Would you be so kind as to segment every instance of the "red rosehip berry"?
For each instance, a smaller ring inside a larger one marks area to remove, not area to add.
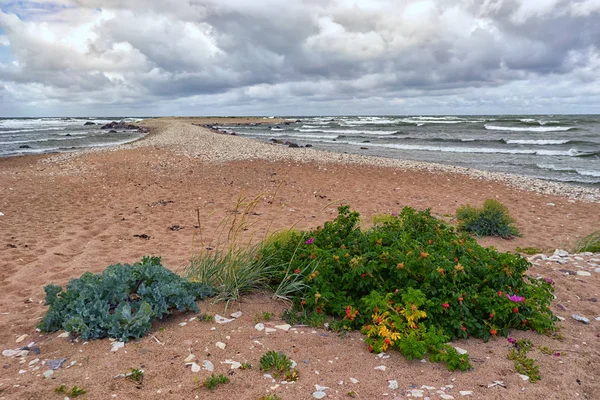
[[[447,303],[443,303],[442,306],[443,308],[447,309],[451,306]]]
[[[518,307],[514,307],[512,311],[514,312],[512,313],[518,313],[519,312],[519,308]]]

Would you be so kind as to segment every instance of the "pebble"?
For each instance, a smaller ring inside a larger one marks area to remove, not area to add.
[[[201,368],[199,365],[194,362],[194,363],[191,364],[191,368],[192,372],[196,373],[199,372],[200,372]]]
[[[423,397],[423,395],[424,391],[420,389],[411,389],[410,392],[413,397]]]
[[[312,396],[317,399],[322,399],[327,396],[325,392],[319,391],[315,391],[317,392],[313,392]]]
[[[582,270],[576,272],[578,273],[575,273],[579,276],[591,276],[591,273],[587,271],[580,271]]]
[[[273,328],[265,327],[265,332],[268,333],[272,333],[277,331],[277,330]]]
[[[222,342],[216,342],[215,346],[223,350],[226,348],[226,344]]]
[[[359,382],[357,379],[351,377],[350,376],[349,381],[354,384],[360,383]]]
[[[54,370],[53,370],[49,369],[51,370],[47,370],[43,373],[43,377],[47,379],[51,378],[53,376],[54,372]]]
[[[569,255],[569,253],[565,250],[560,249],[556,249],[553,254],[555,256],[564,257],[568,257]]]
[[[471,396],[473,395],[473,391],[469,391],[471,390],[467,391],[459,391],[460,395],[463,396]]]
[[[66,360],[66,358],[60,358],[62,359],[57,359],[49,360],[47,363],[48,367],[53,370],[57,370],[58,369],[63,365]]]
[[[461,355],[467,354],[467,350],[461,348],[457,346],[453,346],[456,351]]]
[[[242,312],[240,311],[236,311],[238,312],[235,312],[231,314],[230,313],[230,317],[237,319],[238,318],[242,316]]]
[[[447,394],[440,394],[440,398],[446,400],[451,400],[455,398],[451,395]]]
[[[31,366],[32,366],[39,362],[41,360],[38,358],[31,360],[28,365]]]
[[[279,329],[285,331],[289,331],[289,330],[291,327],[291,325],[287,324],[283,324],[281,325],[277,325],[273,326],[277,329]]]
[[[384,371],[388,368],[384,365],[381,365],[374,368],[376,370],[383,371]]]
[[[13,357],[17,355],[20,351],[19,350],[15,350],[7,349],[2,352],[2,355],[6,357]]]
[[[228,359],[221,363],[225,364],[229,364],[230,365],[230,369],[238,369],[240,368],[242,364],[239,362],[232,360],[231,360]]]
[[[215,322],[219,324],[223,324],[228,323],[233,321],[235,319],[229,319],[224,317],[217,314],[215,314],[214,318]]]
[[[202,365],[203,369],[208,370],[206,371],[212,372],[214,371],[214,367],[213,363],[209,360],[204,360]]]
[[[572,317],[574,319],[585,324],[590,324],[590,320],[588,318],[581,316],[577,314],[573,314]]]
[[[24,341],[29,335],[27,334],[25,334],[20,336],[16,339],[16,343],[20,343]]]
[[[111,352],[115,352],[119,350],[119,349],[124,347],[125,345],[125,343],[124,342],[116,341],[117,342],[113,342],[112,345]]]
[[[530,377],[526,375],[522,374],[518,374],[518,375],[521,379],[525,381],[529,381],[530,379]]]
[[[193,354],[191,354],[187,356],[184,360],[184,362],[190,362],[195,360],[196,358],[197,357]]]
[[[265,329],[265,328],[264,324],[260,323],[257,323],[254,327],[256,330],[261,331]]]
[[[388,388],[395,390],[399,388],[397,380],[389,380],[388,383]]]
[[[61,338],[68,338],[70,334],[69,332],[64,332],[60,334],[56,337]]]
[[[328,389],[329,389],[329,387],[323,386],[316,384],[315,383],[315,387],[316,391],[324,391]]]

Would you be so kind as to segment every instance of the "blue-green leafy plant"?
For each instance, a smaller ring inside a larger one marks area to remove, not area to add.
[[[162,266],[159,257],[144,257],[142,261],[132,265],[124,264],[111,265],[101,274],[84,273],[80,278],[71,280],[64,291],[60,286],[50,285],[45,287],[46,303],[50,308],[38,326],[43,331],[56,331],[62,329],[87,339],[110,337],[126,341],[130,338],[138,339],[150,332],[152,320],[163,318],[176,308],[180,311],[190,310],[195,312],[199,311],[195,301],[211,295],[214,291],[206,285],[189,281]]]

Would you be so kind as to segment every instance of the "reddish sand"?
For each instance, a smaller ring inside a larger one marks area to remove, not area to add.
[[[518,247],[537,247],[551,253],[556,247],[570,249],[576,239],[600,228],[600,205],[512,189],[498,183],[475,180],[459,174],[438,174],[360,165],[254,161],[242,161],[218,164],[178,155],[161,147],[143,147],[91,153],[43,163],[48,155],[0,159],[0,275],[0,350],[17,348],[35,340],[42,353],[20,358],[3,357],[0,372],[0,398],[22,399],[63,398],[53,391],[60,384],[85,387],[87,399],[134,398],[227,398],[256,399],[272,390],[283,399],[310,399],[316,384],[327,386],[328,398],[344,399],[351,390],[362,399],[403,397],[408,389],[431,385],[458,399],[460,390],[473,390],[473,398],[497,399],[512,398],[533,399],[600,398],[598,371],[600,363],[599,315],[599,292],[600,274],[591,269],[592,276],[566,276],[557,270],[576,266],[542,262],[533,272],[555,279],[557,300],[552,308],[567,319],[560,324],[563,342],[527,332],[514,332],[514,338],[528,337],[535,343],[565,353],[559,357],[543,355],[538,349],[531,352],[538,359],[543,380],[535,385],[521,380],[506,357],[508,346],[504,337],[486,343],[473,339],[457,344],[470,352],[475,369],[465,373],[449,373],[442,365],[407,361],[395,352],[383,360],[367,352],[357,332],[342,338],[331,332],[298,326],[295,331],[266,334],[254,329],[254,315],[268,310],[276,315],[267,325],[279,325],[285,304],[261,295],[250,296],[224,310],[224,305],[199,304],[202,311],[225,315],[241,309],[243,317],[226,325],[194,321],[179,325],[194,315],[180,314],[156,324],[153,330],[162,345],[149,336],[113,353],[108,340],[72,343],[66,338],[58,338],[59,333],[39,334],[34,327],[47,309],[43,302],[43,287],[51,282],[62,285],[86,271],[99,272],[112,263],[137,261],[144,255],[160,255],[167,267],[178,271],[216,230],[241,196],[261,198],[246,237],[288,227],[313,228],[336,215],[336,206],[346,203],[361,213],[366,224],[375,213],[399,211],[404,205],[431,211],[441,217],[454,213],[459,204],[480,205],[486,198],[496,198],[509,208],[523,236],[514,240],[484,239],[480,243],[511,251]],[[296,384],[276,386],[258,370],[258,359],[268,349],[283,351],[298,363],[300,378]],[[192,351],[200,360],[211,359],[217,373],[228,373],[230,366],[220,363],[226,359],[253,363],[254,369],[233,371],[231,382],[212,393],[198,386],[209,373],[193,373],[182,361]],[[44,360],[63,357],[75,366],[58,369],[50,380],[40,376],[48,367],[32,370]],[[114,377],[134,367],[146,370],[142,387]],[[590,326],[572,320],[572,312],[592,319]],[[399,390],[388,389],[388,380],[398,380]],[[495,380],[502,380],[507,387],[486,387]],[[424,395],[437,400],[441,393],[424,391]],[[228,343],[224,351],[214,346],[217,341]],[[29,335],[22,343],[14,343],[24,333]],[[386,371],[374,370],[377,365],[387,365]],[[148,241],[133,236],[147,234]],[[201,229],[196,228],[199,212]],[[560,301],[568,310],[557,308]],[[36,357],[41,362],[29,366]]]

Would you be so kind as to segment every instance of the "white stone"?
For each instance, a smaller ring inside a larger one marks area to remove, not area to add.
[[[268,333],[273,333],[277,331],[277,330],[273,328],[265,327],[265,332]]]
[[[574,259],[580,261],[584,261],[584,258],[579,256],[575,256]]]
[[[240,311],[236,311],[238,312],[235,312],[231,314],[230,313],[230,317],[234,318],[238,318],[242,316],[242,312]]]
[[[184,360],[184,362],[190,362],[195,360],[196,358],[197,357],[193,354],[191,354],[187,356]]]
[[[25,334],[20,336],[16,339],[16,343],[20,343],[24,341],[29,335],[27,334]]]
[[[277,325],[273,326],[277,329],[279,329],[285,331],[289,331],[289,330],[291,327],[291,325],[287,324],[283,324],[281,325]]]
[[[2,352],[2,355],[6,357],[12,357],[16,356],[19,352],[19,350],[15,350],[7,349]]]
[[[576,274],[579,276],[591,276],[591,273],[587,271],[584,271],[580,270],[579,272],[578,270]]]
[[[436,390],[436,387],[426,385],[422,385],[421,388],[422,389],[429,390],[427,391],[432,391]]]
[[[265,329],[265,328],[264,324],[260,323],[258,323],[254,326],[256,330],[261,331]]]
[[[410,392],[413,397],[423,397],[423,390],[417,389],[411,389]]]
[[[217,314],[215,314],[214,318],[215,322],[219,324],[223,324],[228,323],[233,321],[233,319],[229,319],[224,317]]]
[[[47,370],[43,373],[43,377],[47,379],[51,378],[54,373],[54,371],[50,369],[51,370]]]
[[[473,395],[473,391],[459,391],[460,395],[463,396],[471,396]]]
[[[384,365],[381,365],[374,368],[376,370],[383,371],[384,371],[388,368]]]
[[[226,348],[226,344],[222,342],[216,342],[215,346],[223,350]]]
[[[350,377],[349,380],[351,383],[356,384],[360,382],[357,379]]]
[[[178,324],[180,325],[178,326],[182,326],[182,327],[187,325],[187,322],[183,322]]]
[[[324,391],[330,388],[328,387],[323,386],[316,384],[315,383],[315,387],[316,391]]]
[[[60,334],[56,337],[61,338],[68,338],[70,334],[68,333],[70,332],[64,332]]]
[[[191,364],[191,368],[192,372],[196,373],[201,371],[201,367],[197,364],[195,362]]]
[[[41,360],[38,358],[31,360],[28,365],[31,366],[32,366],[39,362]]]
[[[447,394],[440,394],[440,398],[446,400],[451,400],[455,398],[451,395]]]
[[[326,393],[321,391],[317,391],[313,393],[312,396],[317,399],[324,399],[322,398],[326,397]]]
[[[389,380],[388,383],[388,388],[392,389],[390,390],[395,390],[399,388],[397,380]]]
[[[457,346],[453,346],[456,351],[461,355],[467,354],[467,350],[461,348]]]
[[[569,256],[569,253],[567,251],[560,249],[556,249],[553,254],[553,256],[565,257]]]
[[[203,363],[202,368],[210,372],[213,372],[214,370],[214,366],[212,362],[208,360],[204,360]]]
[[[111,352],[115,352],[119,350],[119,349],[124,347],[126,343],[118,341],[117,342],[113,342],[112,345]]]
[[[225,364],[229,364],[230,365],[230,369],[238,369],[240,368],[242,364],[239,362],[232,360],[227,359],[223,362],[221,363]]]
[[[526,375],[522,374],[518,374],[518,375],[521,379],[525,381],[529,381],[530,377]]]

